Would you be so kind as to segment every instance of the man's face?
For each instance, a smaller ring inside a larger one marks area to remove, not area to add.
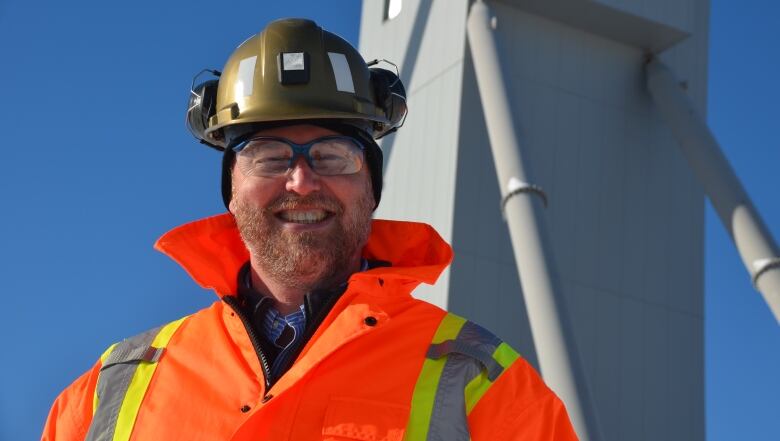
[[[368,237],[374,203],[368,167],[365,163],[359,172],[350,175],[320,176],[312,170],[303,158],[298,159],[291,170],[284,175],[272,177],[248,176],[242,172],[241,158],[237,158],[233,167],[232,182],[233,194],[229,209],[235,216],[240,233],[252,257],[253,266],[258,263],[266,275],[293,287],[309,290],[316,288],[330,288],[357,259]],[[282,137],[300,144],[325,136],[339,134],[327,129],[310,125],[298,125],[259,131],[255,135]]]

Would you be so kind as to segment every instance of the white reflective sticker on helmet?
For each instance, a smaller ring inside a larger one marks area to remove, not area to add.
[[[304,55],[301,51],[297,53],[282,53],[283,63],[283,70],[305,70],[304,61]]]
[[[253,85],[254,73],[257,57],[258,56],[251,56],[253,57],[246,58],[240,61],[238,69],[237,79],[234,85],[234,96],[239,97],[251,96],[253,92]]]
[[[336,81],[336,86],[338,91],[355,93],[355,91],[351,71],[345,54],[329,52],[328,53]]]

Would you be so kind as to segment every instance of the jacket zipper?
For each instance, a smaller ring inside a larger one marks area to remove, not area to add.
[[[238,304],[235,296],[224,296],[222,299],[234,312],[240,319],[247,333],[260,362],[263,371],[265,383],[264,398],[265,398],[271,385],[271,370],[266,356],[263,351],[256,333],[248,318],[243,312]]]

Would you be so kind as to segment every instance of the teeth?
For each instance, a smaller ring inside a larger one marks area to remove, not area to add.
[[[327,213],[323,210],[315,210],[299,211],[282,211],[279,215],[282,219],[289,222],[302,223],[314,223],[322,221],[326,217]]]

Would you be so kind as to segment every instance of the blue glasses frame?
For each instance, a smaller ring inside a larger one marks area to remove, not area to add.
[[[261,140],[277,141],[287,144],[291,149],[293,153],[287,167],[288,172],[292,168],[299,158],[303,157],[310,168],[316,172],[316,168],[310,155],[310,151],[313,146],[318,143],[329,140],[344,140],[349,142],[359,149],[365,156],[365,146],[356,139],[350,136],[334,135],[329,135],[312,140],[304,144],[298,144],[286,138],[270,136],[259,136],[253,137],[239,143],[231,149],[237,154],[241,152],[250,142]]]

